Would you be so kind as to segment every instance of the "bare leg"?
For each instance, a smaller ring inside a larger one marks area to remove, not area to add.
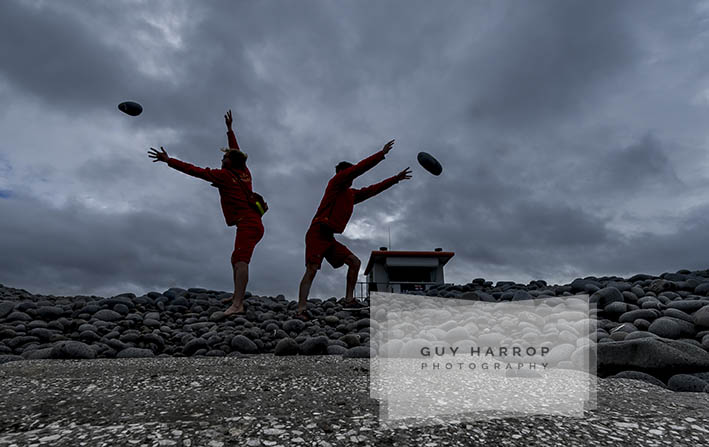
[[[345,264],[348,266],[347,277],[346,289],[345,302],[351,302],[355,300],[353,295],[356,284],[359,271],[361,264],[361,262],[356,256],[352,255],[345,260]]]
[[[298,314],[302,314],[306,310],[307,304],[307,299],[313,280],[317,273],[318,267],[316,264],[306,264],[306,271],[302,279],[299,287],[299,291]]]
[[[225,312],[226,315],[230,315],[236,313],[240,313],[244,312],[243,302],[247,284],[248,282],[248,263],[241,261],[233,264],[234,280],[234,290],[233,301],[230,307]]]

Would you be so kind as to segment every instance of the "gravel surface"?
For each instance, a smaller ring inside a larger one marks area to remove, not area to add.
[[[257,355],[248,357],[109,359],[87,360],[31,360],[0,364],[0,446],[113,446],[117,445],[138,446],[364,446],[557,445],[698,446],[709,442],[709,396],[705,393],[672,392],[645,382],[625,379],[600,379],[598,385],[598,408],[585,413],[584,418],[552,417],[530,417],[441,424],[423,427],[389,427],[379,423],[377,402],[369,397],[369,364],[367,359],[344,359],[338,356],[286,357]]]

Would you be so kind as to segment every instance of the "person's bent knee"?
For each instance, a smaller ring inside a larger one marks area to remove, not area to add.
[[[355,255],[351,255],[345,260],[345,264],[346,264],[350,267],[359,269],[361,265],[361,261]]]

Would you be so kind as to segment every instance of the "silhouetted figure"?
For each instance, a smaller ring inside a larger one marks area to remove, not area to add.
[[[361,262],[346,246],[335,240],[334,234],[343,232],[353,212],[354,205],[363,201],[387,189],[402,180],[411,178],[411,172],[409,168],[379,183],[360,189],[351,188],[353,180],[378,164],[393,147],[394,140],[391,140],[378,152],[354,165],[348,162],[340,162],[335,169],[336,173],[329,181],[319,207],[305,236],[306,248],[306,271],[300,283],[298,310],[297,317],[306,320],[310,318],[306,312],[307,299],[313,280],[321,266],[324,257],[335,269],[347,264],[348,268],[344,304],[349,306],[358,305],[353,295]]]
[[[149,156],[154,162],[161,161],[165,162],[171,167],[187,174],[211,182],[219,191],[222,209],[227,225],[237,227],[234,248],[231,258],[231,262],[233,270],[234,290],[231,301],[231,305],[224,313],[228,315],[244,313],[243,301],[248,280],[248,265],[251,259],[255,246],[263,238],[264,228],[261,221],[261,214],[251,206],[249,197],[252,192],[252,176],[246,165],[247,155],[240,150],[234,133],[232,129],[232,114],[230,109],[225,116],[229,148],[224,148],[221,169],[201,168],[174,158],[169,157],[167,153],[161,145],[160,151],[150,147]]]

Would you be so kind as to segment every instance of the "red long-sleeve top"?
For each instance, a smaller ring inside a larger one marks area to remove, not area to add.
[[[211,182],[219,191],[222,209],[227,226],[236,225],[243,217],[256,217],[260,218],[259,214],[250,207],[244,189],[252,192],[252,178],[250,172],[246,166],[241,169],[219,169],[201,168],[174,158],[169,158],[167,164],[171,167],[192,176]],[[230,130],[227,134],[230,148],[239,149],[234,133]],[[236,176],[241,179],[242,186]]]
[[[353,212],[354,205],[376,195],[394,185],[399,181],[395,175],[382,181],[364,188],[358,189],[351,188],[352,181],[356,178],[375,166],[384,159],[384,151],[379,151],[356,164],[339,172],[332,177],[328,183],[324,195],[313,219],[312,224],[320,223],[327,225],[335,234],[343,232]]]

